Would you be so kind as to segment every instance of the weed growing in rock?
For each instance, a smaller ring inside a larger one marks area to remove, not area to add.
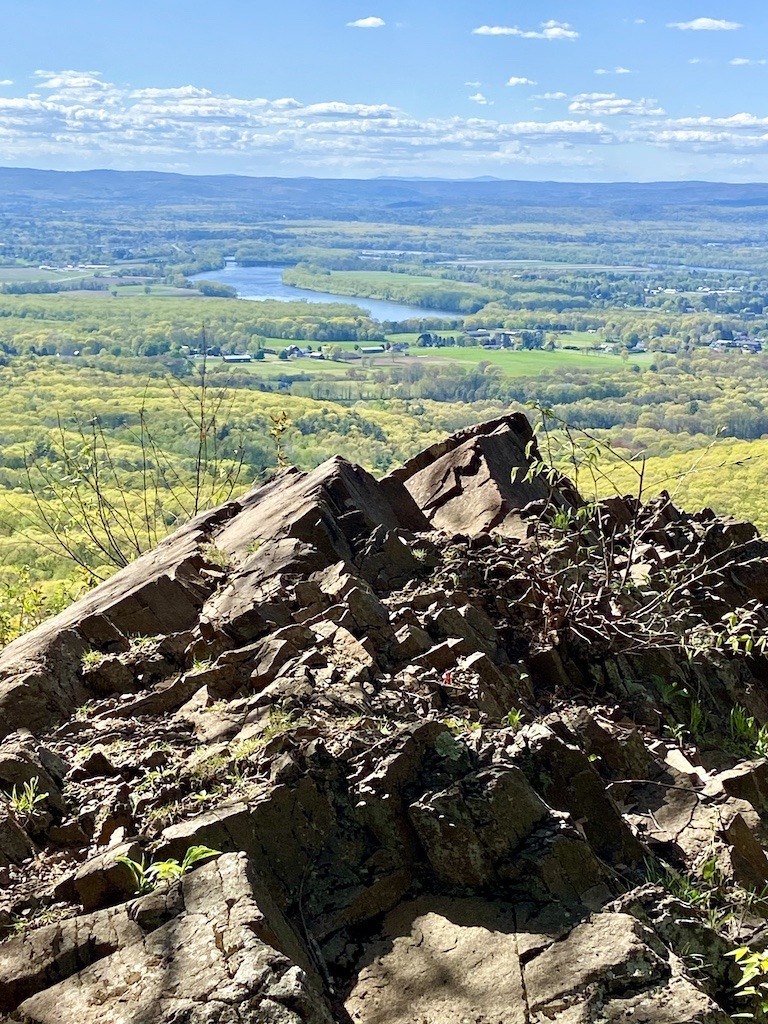
[[[41,793],[39,789],[40,783],[39,777],[35,776],[25,783],[20,791],[15,784],[11,792],[10,803],[17,815],[26,820],[32,819],[38,812],[38,806],[48,797],[48,793]]]
[[[764,757],[768,752],[768,725],[758,725],[755,718],[749,714],[743,706],[737,705],[729,711],[728,725],[729,737],[726,746],[739,756],[750,757]]]
[[[96,708],[98,703],[96,700],[89,700],[75,709],[73,717],[76,722],[83,722],[88,721]]]
[[[143,651],[150,647],[155,643],[162,639],[162,637],[155,635],[153,636],[140,634],[130,635],[130,640],[131,650],[137,652]]]
[[[296,717],[296,713],[281,707],[270,708],[268,724],[258,735],[239,742],[232,748],[232,755],[236,761],[241,760],[262,749],[275,737],[300,727],[309,725],[309,720],[304,717]]]
[[[436,738],[435,745],[436,752],[442,757],[450,761],[458,761],[462,759],[466,751],[466,746],[451,733],[442,733]]]
[[[259,736],[240,741],[232,748],[232,754],[236,761],[246,759],[264,747],[266,740],[261,736]]]
[[[211,543],[203,545],[200,550],[202,555],[207,562],[223,569],[229,569],[232,560],[230,554]]]
[[[13,915],[11,919],[10,928],[13,934],[18,935],[23,934],[30,929],[54,923],[66,918],[72,912],[61,905],[57,906],[22,910],[19,914]]]
[[[83,654],[81,658],[81,667],[85,670],[93,668],[102,660],[103,655],[98,651],[91,649],[87,649]]]
[[[708,726],[708,716],[698,696],[692,693],[690,689],[674,680],[666,681],[655,675],[653,680],[659,692],[663,706],[665,707],[666,733],[677,742],[682,743],[688,738],[699,742]]]
[[[183,809],[181,803],[177,800],[173,800],[155,807],[150,810],[147,816],[148,820],[153,823],[159,829],[164,828],[180,820],[183,815]]]
[[[468,718],[454,717],[449,717],[444,720],[444,724],[448,726],[454,736],[458,736],[463,732],[469,732],[481,730],[481,724]]]
[[[176,859],[154,862],[147,865],[144,858],[139,862],[125,856],[118,858],[120,862],[126,865],[130,870],[134,878],[137,893],[144,893],[151,892],[163,882],[177,880],[190,871],[195,865],[203,860],[220,855],[220,851],[204,846],[193,846],[187,850],[181,863]]]
[[[224,753],[216,753],[202,759],[197,762],[189,770],[189,775],[197,781],[205,784],[211,782],[217,778],[222,777],[230,763],[230,759]]]
[[[524,713],[521,709],[512,708],[502,721],[503,725],[512,729],[516,732],[521,728],[523,723]]]
[[[672,895],[702,912],[709,927],[718,932],[730,929],[737,934],[746,913],[755,913],[764,918],[768,904],[768,885],[761,890],[742,887],[728,880],[723,874],[717,857],[714,852],[698,866],[695,874],[678,871],[666,864],[645,860],[646,879],[666,889]]]
[[[745,1012],[732,1015],[734,1019],[740,1018],[763,1022],[768,1020],[768,953],[755,951],[746,945],[727,952],[727,956],[733,957],[741,972],[741,976],[736,986],[736,996],[748,1001],[748,1008]]]

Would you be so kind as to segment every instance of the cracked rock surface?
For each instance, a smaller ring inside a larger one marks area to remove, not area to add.
[[[0,1019],[28,1024],[465,1024],[725,1024],[742,1005],[734,994],[739,971],[725,954],[736,945],[767,946],[768,762],[762,757],[768,713],[768,659],[729,640],[727,611],[737,613],[739,633],[758,637],[768,626],[768,546],[750,525],[677,509],[666,495],[645,506],[630,497],[586,505],[568,481],[527,473],[536,445],[525,417],[514,414],[446,438],[382,481],[338,457],[307,474],[289,469],[240,499],[204,513],[66,611],[0,652]],[[202,845],[210,854],[184,872],[184,855]],[[26,784],[37,797],[30,808],[17,799]]]

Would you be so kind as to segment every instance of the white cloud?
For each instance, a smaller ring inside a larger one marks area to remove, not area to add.
[[[631,70],[621,66],[616,66],[613,70],[604,68],[595,69],[594,74],[599,75],[605,75],[612,74],[621,75],[632,74]]]
[[[302,108],[303,114],[312,117],[346,117],[376,119],[397,117],[398,109],[384,104],[376,105],[352,104],[336,101],[312,104]]]
[[[13,80],[7,79],[2,79],[4,80],[0,80],[0,86],[10,86],[14,84]]]
[[[764,59],[752,59],[740,57],[737,57],[730,60],[729,63],[732,66],[751,66],[764,65],[768,62]]]
[[[572,113],[595,116],[629,115],[636,116],[663,116],[665,112],[656,99],[644,98],[636,100],[621,98],[614,93],[582,93],[573,97],[568,109]]]
[[[507,86],[515,87],[516,86],[533,86],[537,84],[537,82],[525,77],[512,76],[506,83]]]
[[[668,23],[667,27],[681,30],[702,31],[731,31],[739,29],[743,27],[740,23],[730,21],[723,19],[715,19],[707,17],[700,17],[688,22],[680,22]]]
[[[470,101],[474,102],[480,105],[492,105],[492,101],[488,100],[481,92],[478,92],[468,97]]]
[[[713,117],[705,115],[695,118],[678,118],[668,123],[677,125],[690,126],[708,126],[725,127],[735,129],[747,129],[768,127],[768,117],[760,117],[744,112],[725,117]]]
[[[646,19],[642,18],[638,18],[634,19],[634,24],[638,25],[642,25],[646,24]]]
[[[701,58],[695,57],[697,58],[691,58],[688,60],[688,64],[693,65],[697,65],[703,63],[703,62],[702,58]]]
[[[191,85],[165,89],[161,88],[150,88],[135,90],[129,94],[131,98],[142,99],[183,98],[190,97],[204,97],[212,95],[210,90],[197,88]]]
[[[379,17],[367,17],[352,21],[347,23],[347,27],[352,27],[364,29],[373,29],[385,27],[385,21]]]
[[[474,29],[472,34],[490,36],[514,36],[529,39],[560,40],[567,40],[572,41],[579,38],[579,34],[569,23],[550,20],[541,23],[540,30],[523,30],[516,26],[494,26],[484,25]]]
[[[543,94],[536,95],[532,97],[535,100],[563,100],[567,98],[567,94],[564,92],[547,92]]]
[[[478,88],[482,85],[480,81],[468,81],[464,82],[465,87],[474,88]]]

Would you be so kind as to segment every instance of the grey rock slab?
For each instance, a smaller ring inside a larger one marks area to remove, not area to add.
[[[121,948],[72,977],[24,1001],[11,1017],[22,1024],[167,1024],[184,1020],[185,1024],[236,1024],[261,1024],[266,1021],[282,1024],[333,1024],[333,1019],[318,984],[311,975],[271,943],[280,941],[263,913],[244,857],[231,856],[198,869],[183,880],[184,911],[140,940]]]
[[[498,527],[513,513],[533,501],[552,498],[552,488],[542,479],[522,480],[533,458],[537,455],[533,433],[526,416],[513,414],[466,429],[427,449],[390,475],[390,479],[403,482],[434,528],[452,534],[463,533],[471,536],[489,532]],[[560,504],[578,500],[578,495],[565,487],[552,499]]]
[[[366,950],[363,965],[345,1005],[352,1021],[356,1024],[462,1024],[468,1021],[486,1024],[524,1024],[528,1022],[513,916],[509,908],[477,899],[427,898],[401,905],[385,917],[381,939]]]
[[[23,827],[12,810],[9,802],[0,793],[0,868],[4,868],[12,864],[21,864],[34,854],[35,848]]]
[[[630,915],[603,913],[574,928],[564,940],[554,943],[524,967],[524,981],[530,1008],[548,1018],[572,1004],[586,1000],[594,988],[611,995],[630,994],[652,987],[666,980],[671,972],[665,956],[666,951],[653,932]]]
[[[533,790],[522,772],[515,768],[491,769],[469,777],[442,792],[427,795],[410,806],[409,816],[436,876],[444,883],[477,886],[489,885],[498,880],[503,863],[512,860],[525,839],[550,812]]]

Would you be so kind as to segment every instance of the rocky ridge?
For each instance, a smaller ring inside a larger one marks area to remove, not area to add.
[[[640,1021],[650,1024],[725,1024],[736,1009],[738,970],[726,953],[739,943],[766,946],[768,781],[768,661],[765,654],[768,546],[750,525],[678,510],[666,495],[646,506],[626,497],[587,506],[568,481],[537,472],[535,441],[525,417],[513,415],[460,432],[381,481],[337,457],[307,475],[290,469],[242,498],[203,514],[63,613],[0,652],[0,1017],[25,1024],[177,1024],[281,1022],[534,1024]],[[187,873],[180,864],[197,845],[217,851]],[[170,877],[139,892],[142,863]]]

